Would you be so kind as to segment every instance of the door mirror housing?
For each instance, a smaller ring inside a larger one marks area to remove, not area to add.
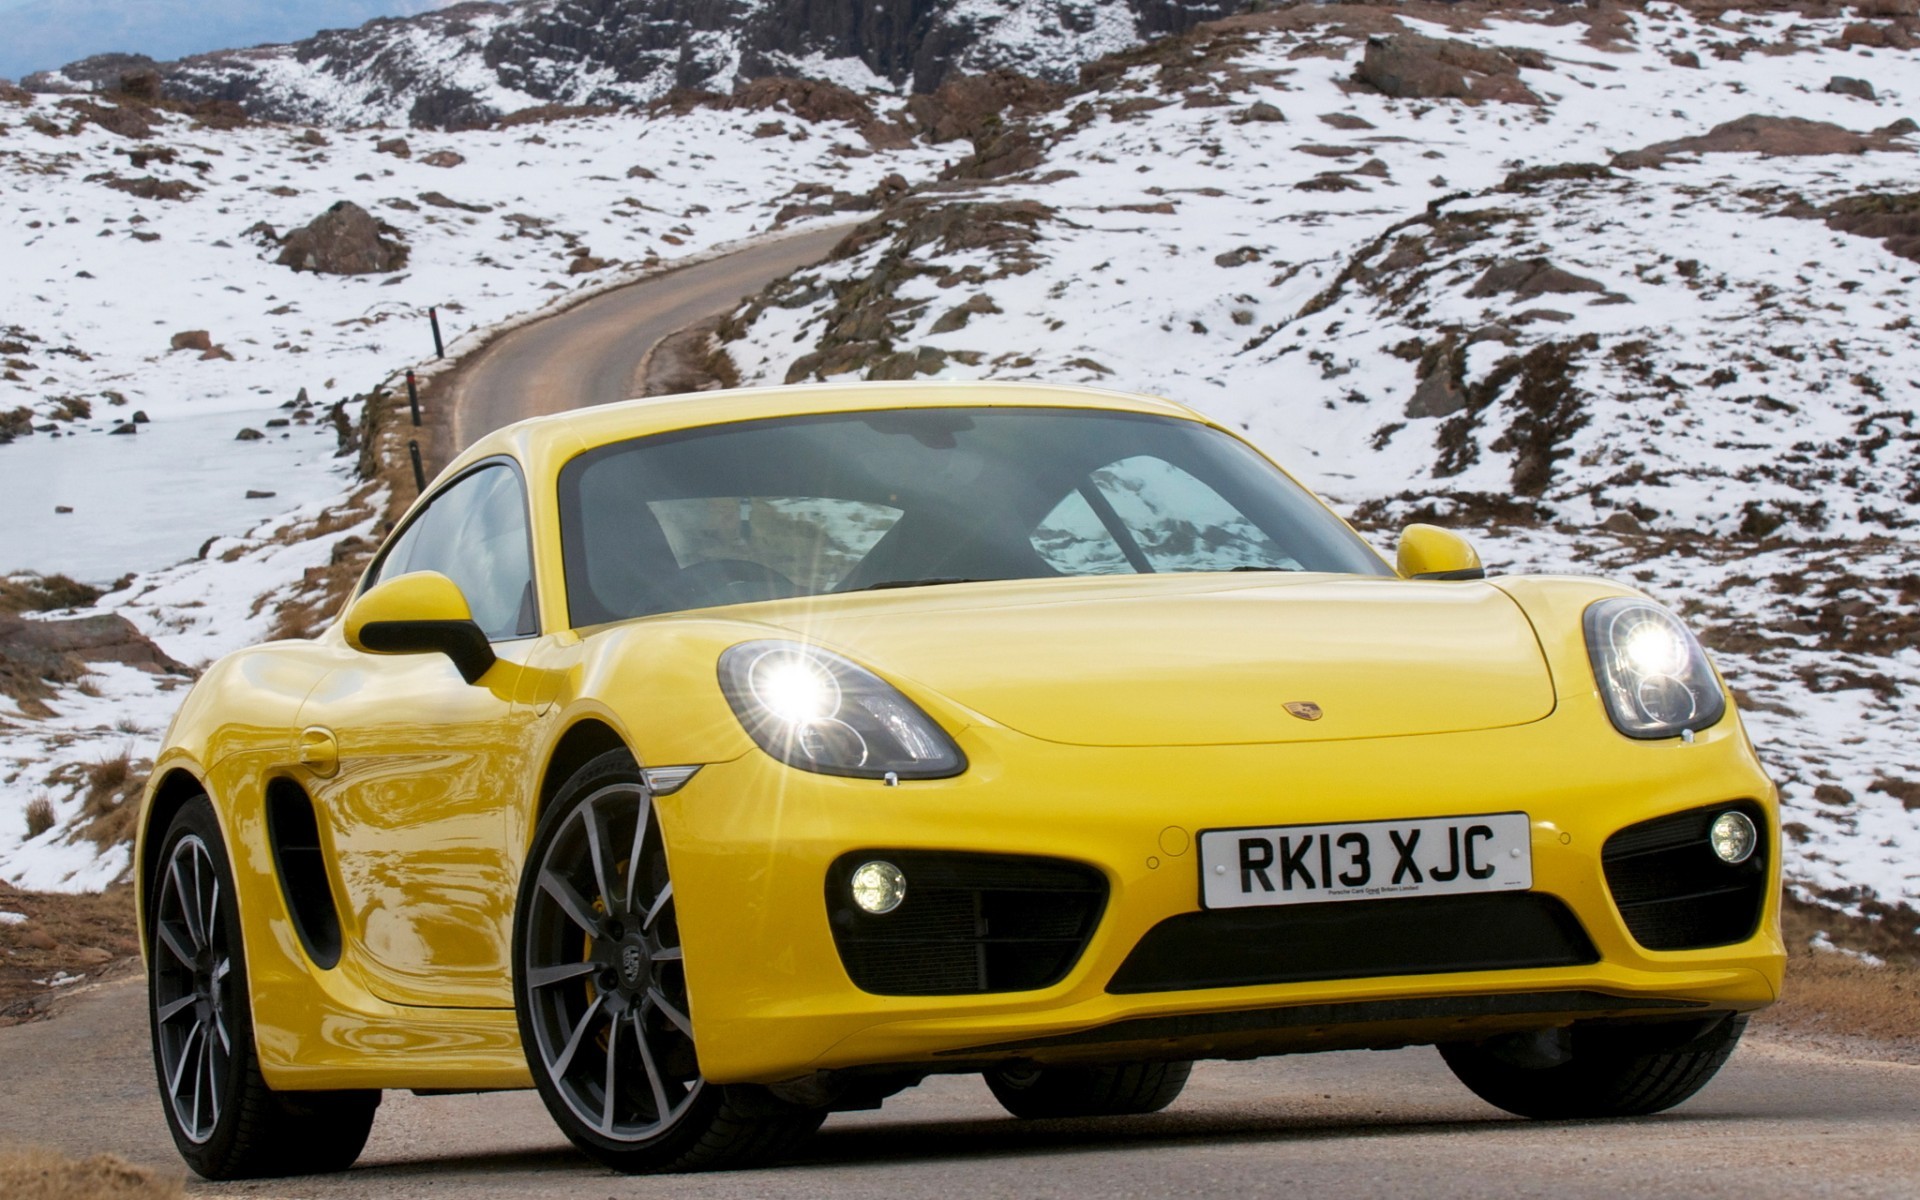
[[[1428,524],[1411,524],[1402,531],[1397,550],[1397,571],[1403,578],[1419,580],[1476,580],[1485,578],[1486,573],[1477,552],[1464,537],[1443,528]]]
[[[346,612],[344,633],[348,644],[357,650],[374,654],[445,653],[469,684],[477,682],[496,661],[487,636],[471,616],[470,606],[454,581],[439,572],[422,571],[401,575],[381,582],[356,599]]]

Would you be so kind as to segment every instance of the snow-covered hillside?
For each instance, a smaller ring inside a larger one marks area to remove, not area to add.
[[[1587,12],[1486,19],[1464,10],[1317,9],[1245,18],[1112,64],[1096,88],[1031,123],[1044,155],[1025,173],[919,195],[866,226],[840,260],[781,284],[732,319],[726,348],[746,381],[904,375],[1071,380],[1172,395],[1242,429],[1363,523],[1385,549],[1402,522],[1429,518],[1473,531],[1495,569],[1607,573],[1640,583],[1689,614],[1716,648],[1785,791],[1796,885],[1831,900],[1920,905],[1920,340],[1913,283],[1920,277],[1920,143],[1903,117],[1920,98],[1920,56],[1895,47],[1905,27],[1782,13],[1705,18],[1658,4],[1590,25]],[[1354,79],[1370,53],[1372,77],[1455,61],[1491,68],[1452,76],[1507,101],[1393,97]],[[1726,126],[1700,150],[1631,154]],[[1474,51],[1404,41],[1408,33],[1472,44]]]
[[[238,100],[254,115],[277,120],[464,128],[542,104],[624,106],[652,102],[676,87],[732,93],[741,82],[773,74],[828,79],[856,88],[930,91],[953,72],[1009,67],[1048,79],[1071,80],[1080,64],[1160,34],[1244,7],[1236,0],[693,0],[520,0],[514,3],[459,3],[435,13],[330,31],[291,45],[206,54],[158,65],[167,93],[186,100]],[[31,78],[29,86],[114,85],[129,64],[118,56]]]

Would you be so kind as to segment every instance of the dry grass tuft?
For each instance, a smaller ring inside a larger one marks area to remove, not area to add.
[[[28,840],[36,838],[52,827],[55,821],[55,815],[50,798],[43,794],[30,801],[25,810],[25,821]]]
[[[0,578],[0,611],[50,611],[91,606],[103,594],[101,590],[76,581],[64,575],[43,575],[29,573]]]
[[[167,1200],[184,1195],[184,1177],[164,1177],[111,1155],[100,1155],[84,1160],[69,1159],[55,1152],[38,1149],[0,1149],[0,1194],[12,1200]]]
[[[82,834],[103,849],[133,839],[140,801],[151,767],[149,760],[134,758],[129,746],[113,756],[90,763],[71,763],[57,769],[47,778],[50,785],[78,791],[84,796],[79,825]]]
[[[144,760],[134,761],[129,747],[116,756],[84,766],[86,795],[82,811],[88,822],[82,832],[103,849],[133,838],[140,803],[150,765]]]

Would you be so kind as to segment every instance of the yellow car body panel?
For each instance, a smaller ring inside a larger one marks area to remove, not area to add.
[[[1746,1012],[1776,999],[1785,959],[1779,930],[1777,797],[1734,711],[1690,739],[1634,740],[1614,731],[1590,666],[1580,615],[1596,599],[1637,594],[1591,578],[1514,577],[1485,582],[1221,574],[1013,581],[751,603],[570,629],[553,480],[566,460],[604,442],[742,420],[915,405],[1063,406],[1203,420],[1179,405],[1072,388],[908,386],[783,389],[617,405],[516,425],[483,438],[441,476],[509,457],[527,479],[541,635],[494,643],[499,660],[471,685],[442,654],[370,655],[349,645],[343,620],[314,641],[270,643],[223,659],[189,693],[157,761],[135,857],[142,900],[167,813],[195,790],[212,797],[236,877],[259,1057],[274,1088],[511,1088],[531,1085],[512,1010],[510,947],[515,888],[567,734],[588,721],[610,729],[644,767],[700,766],[687,786],[656,800],[675,887],[701,1070],[711,1082],[774,1082],[829,1068],[1070,1060],[1129,1046],[1141,1057],[1189,1057],[1438,1040],[1686,1005]],[[1196,838],[1204,830],[1502,813],[1528,814],[1535,891],[1567,902],[1599,953],[1589,965],[1113,994],[1106,985],[1135,944],[1160,921],[1200,909]],[[855,987],[836,949],[822,890],[830,863],[860,849],[1032,854],[1091,865],[1110,890],[1092,938],[1063,980],[1035,990],[975,995],[877,995]],[[714,664],[727,647],[764,637],[811,640],[874,671],[928,713],[965,752],[967,769],[951,778],[887,782],[798,771],[756,748],[722,693]],[[1649,951],[1631,937],[1601,873],[1600,846],[1621,828],[1668,813],[1740,800],[1758,804],[1772,852],[1764,910],[1750,938],[1705,950]],[[342,933],[338,963],[322,967],[296,928],[267,831],[270,790],[291,785],[312,798]],[[1563,1007],[1489,1004],[1484,1011],[1340,1008],[1413,998],[1570,997]],[[1147,1024],[1099,1033],[1120,1022],[1280,1010],[1298,1015],[1283,1028]],[[1287,702],[1318,705],[1321,719],[1297,719]]]

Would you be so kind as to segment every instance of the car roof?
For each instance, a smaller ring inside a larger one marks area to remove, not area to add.
[[[1167,399],[1086,387],[1034,383],[912,381],[904,382],[817,384],[724,390],[625,401],[532,418],[486,434],[455,458],[442,474],[443,478],[481,459],[506,454],[520,460],[532,473],[547,474],[583,451],[612,442],[706,426],[781,417],[921,407],[1055,407],[1141,413],[1205,421],[1194,409]]]

